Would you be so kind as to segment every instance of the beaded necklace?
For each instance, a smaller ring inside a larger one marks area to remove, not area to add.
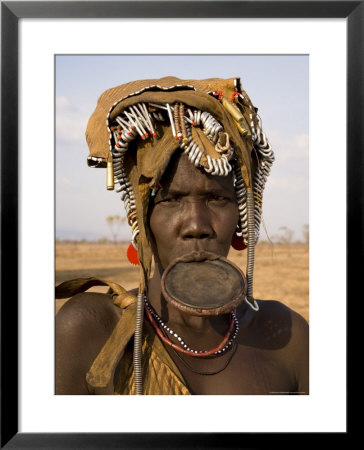
[[[176,356],[183,364],[186,367],[191,371],[197,374],[202,375],[215,375],[225,370],[230,363],[235,353],[237,348],[237,344],[235,340],[232,345],[232,350],[230,351],[230,355],[222,367],[217,369],[208,371],[204,370],[204,371],[194,368],[189,364],[172,348],[173,351]]]
[[[160,317],[154,310],[149,303],[146,295],[144,298],[144,304],[147,317],[150,322],[163,342],[179,352],[192,356],[199,357],[206,357],[220,354],[225,352],[231,346],[239,331],[239,324],[235,312],[231,313],[232,318],[227,332],[222,342],[217,347],[207,351],[203,350],[194,350],[188,347],[188,345],[184,342],[180,336],[164,323]],[[181,346],[174,343],[166,336],[162,333],[162,329],[168,332],[177,339]]]

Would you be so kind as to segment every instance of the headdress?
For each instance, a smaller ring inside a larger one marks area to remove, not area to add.
[[[209,174],[224,176],[233,171],[235,188],[238,201],[241,233],[248,252],[246,273],[248,301],[253,302],[254,247],[258,240],[262,208],[262,193],[275,156],[263,132],[257,110],[242,87],[239,78],[223,79],[213,78],[202,80],[183,80],[173,77],[166,77],[161,79],[139,80],[109,89],[100,96],[95,110],[88,122],[86,137],[90,152],[87,160],[89,167],[107,167],[107,189],[116,189],[124,203],[129,224],[132,229],[132,244],[137,248],[141,269],[139,293],[144,294],[151,269],[152,253],[147,231],[147,216],[149,201],[158,188],[158,184],[173,155],[178,148],[185,152],[192,164],[202,168]]]

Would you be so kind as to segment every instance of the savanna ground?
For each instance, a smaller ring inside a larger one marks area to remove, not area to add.
[[[307,244],[267,244],[263,243],[257,245],[256,250],[254,281],[254,296],[258,299],[272,299],[279,300],[302,315],[308,322],[309,318],[309,249]],[[74,278],[95,276],[109,281],[113,281],[120,284],[127,290],[138,286],[139,274],[139,268],[130,264],[126,257],[127,243],[56,242],[56,284]],[[227,257],[245,271],[246,257],[246,252],[239,252],[233,249]],[[56,301],[56,313],[66,300],[60,299]],[[89,290],[107,292],[107,287],[96,287]]]

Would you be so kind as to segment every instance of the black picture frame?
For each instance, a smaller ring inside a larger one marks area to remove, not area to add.
[[[82,449],[92,449],[181,448],[211,449],[272,447],[268,442],[273,442],[279,437],[280,445],[284,446],[292,439],[297,439],[297,434],[263,433],[75,433],[18,433],[18,283],[19,244],[18,237],[18,149],[17,134],[18,112],[18,80],[19,70],[18,21],[23,18],[47,19],[52,18],[164,18],[330,18],[347,18],[347,28],[347,208],[346,212],[347,222],[347,299],[357,296],[363,272],[363,184],[362,180],[364,139],[363,135],[364,113],[364,1],[258,1],[190,1],[187,9],[184,1],[113,1],[109,2],[51,1],[10,1],[1,2],[1,322],[1,448],[12,449]],[[312,442],[310,432],[300,436],[300,444]],[[351,430],[348,423],[347,432],[334,437],[338,444],[342,438],[347,439]],[[318,442],[316,432],[314,443]]]

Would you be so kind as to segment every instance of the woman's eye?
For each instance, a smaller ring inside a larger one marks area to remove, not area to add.
[[[212,195],[211,197],[210,195],[209,201],[221,202],[225,202],[229,200],[226,197],[217,195]]]
[[[157,201],[156,204],[160,204],[164,205],[173,204],[177,203],[179,200],[179,198],[175,197],[165,197],[167,198],[163,198]]]

